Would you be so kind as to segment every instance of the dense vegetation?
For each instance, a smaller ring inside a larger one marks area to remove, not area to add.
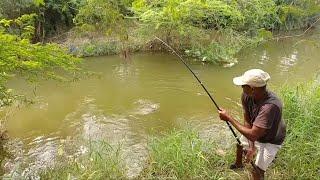
[[[320,7],[318,2],[314,1],[278,1],[270,0],[264,1],[258,0],[228,1],[218,0],[210,1],[190,0],[186,1],[180,0],[172,0],[150,1],[143,0],[125,1],[111,1],[96,0],[92,1],[87,1],[86,5],[79,8],[79,13],[75,18],[78,26],[84,27],[83,30],[99,30],[106,34],[107,37],[119,37],[111,39],[119,42],[118,49],[123,52],[125,49],[133,51],[146,46],[146,41],[154,49],[161,49],[161,44],[153,38],[158,36],[176,49],[187,55],[203,61],[220,62],[232,62],[237,61],[232,57],[242,49],[246,47],[255,46],[266,39],[271,38],[275,31],[282,30],[288,30],[304,28],[309,26],[319,17]],[[91,53],[82,53],[82,55],[91,55],[95,53],[91,51]],[[110,52],[110,48],[105,50],[106,53]],[[95,43],[98,47],[102,46]]]
[[[67,32],[73,32],[70,37],[80,39],[80,41],[73,40],[66,42],[72,52],[81,56],[87,56],[120,53],[128,57],[129,51],[144,50],[155,50],[162,49],[162,45],[153,36],[158,36],[176,49],[188,56],[204,61],[217,62],[235,62],[234,55],[246,47],[255,46],[259,43],[270,38],[280,30],[285,31],[296,29],[307,28],[320,17],[320,8],[319,1],[309,0],[212,0],[163,0],[157,1],[135,0],[69,0],[65,1],[57,0],[16,0],[12,1],[4,0],[0,2],[0,18],[14,19],[26,14],[35,14],[33,42],[57,40]]]

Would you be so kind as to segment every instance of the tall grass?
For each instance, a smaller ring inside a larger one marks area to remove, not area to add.
[[[125,168],[121,162],[120,153],[120,148],[114,148],[107,143],[102,141],[98,141],[96,142],[90,142],[89,147],[89,151],[83,155],[75,158],[70,158],[67,162],[63,161],[52,168],[45,171],[40,175],[41,179],[125,179]]]
[[[181,131],[173,131],[163,137],[153,138],[150,144],[150,150],[149,161],[144,170],[141,174],[139,178],[154,179],[218,179],[224,176],[225,169],[225,165],[229,164],[228,162],[230,154],[224,156],[217,153],[215,144],[212,142],[201,140],[196,131],[188,130],[183,130]]]
[[[277,162],[273,172],[275,177],[283,179],[320,179],[320,87],[318,82],[311,83],[306,83],[299,85],[296,87],[284,87],[281,92],[281,95],[285,106],[283,114],[287,124],[287,136],[284,144],[278,156]]]

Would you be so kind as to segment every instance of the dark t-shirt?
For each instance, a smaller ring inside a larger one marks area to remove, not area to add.
[[[248,114],[249,118],[250,124],[267,130],[264,136],[260,137],[257,141],[263,143],[268,143],[280,145],[282,144],[286,135],[286,126],[282,118],[282,104],[278,97],[276,97],[274,93],[268,91],[267,97],[262,101],[258,103],[255,103],[253,98],[243,93],[241,98],[244,111]]]

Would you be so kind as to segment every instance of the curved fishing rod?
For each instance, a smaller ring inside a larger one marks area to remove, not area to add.
[[[218,105],[215,101],[211,95],[208,91],[207,89],[197,76],[192,70],[186,63],[183,59],[174,49],[161,39],[156,36],[154,37],[165,45],[171,50],[172,50],[173,53],[178,56],[181,61],[193,75],[200,84],[207,94],[215,106],[218,110],[221,110]],[[241,145],[241,142],[238,137],[234,131],[232,127],[228,121],[225,121],[227,124],[233,135],[236,139],[239,145]]]

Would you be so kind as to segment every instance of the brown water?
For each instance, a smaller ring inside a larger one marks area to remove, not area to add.
[[[101,78],[93,78],[70,84],[64,84],[53,82],[42,82],[35,91],[33,87],[20,80],[15,80],[10,83],[10,87],[20,90],[35,100],[34,104],[9,109],[6,126],[11,139],[9,143],[14,151],[14,158],[6,163],[5,170],[8,176],[37,178],[36,172],[40,169],[52,166],[57,162],[57,156],[59,149],[69,139],[92,140],[104,140],[112,144],[121,143],[124,161],[128,169],[127,176],[132,177],[138,174],[145,160],[147,152],[146,147],[148,137],[174,129],[182,129],[188,126],[198,129],[204,138],[215,137],[222,147],[229,147],[234,140],[226,125],[219,120],[215,108],[203,90],[181,62],[174,55],[162,53],[150,54],[135,54],[130,61],[125,61],[117,56],[110,56],[87,58],[85,63],[89,70],[101,73]],[[241,88],[232,85],[232,78],[251,68],[260,68],[272,75],[269,86],[271,90],[276,90],[284,84],[293,85],[297,83],[314,79],[319,69],[320,48],[318,43],[319,33],[302,38],[289,39],[277,42],[269,42],[254,49],[248,49],[242,52],[238,56],[239,63],[230,68],[226,68],[211,64],[204,64],[190,60],[187,62],[203,82],[221,107],[228,109],[239,119],[241,115],[241,108],[239,104]],[[81,154],[87,151],[86,145],[79,143],[72,152]]]

